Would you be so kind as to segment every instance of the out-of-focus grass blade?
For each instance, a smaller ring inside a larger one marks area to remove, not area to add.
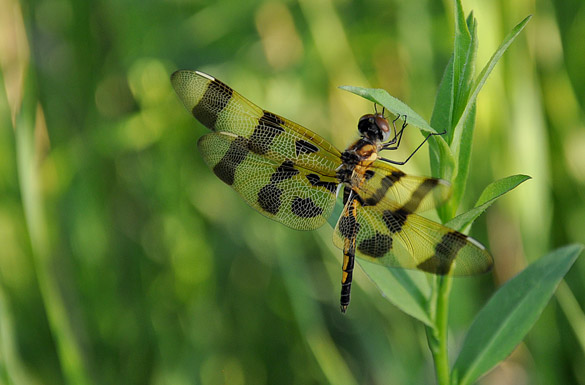
[[[585,352],[585,315],[575,295],[569,286],[565,281],[561,281],[555,296],[575,334],[577,343],[578,341],[581,348],[581,350]]]
[[[358,259],[359,264],[363,270],[379,289],[384,297],[404,312],[417,319],[429,326],[433,325],[428,309],[428,300],[430,296],[430,287],[427,279],[424,273],[402,269],[387,268],[365,260]]]
[[[51,252],[51,242],[48,229],[48,221],[45,214],[44,199],[42,194],[41,177],[38,164],[40,160],[35,141],[35,130],[37,123],[37,86],[35,73],[31,66],[27,72],[23,96],[22,107],[15,120],[15,130],[18,177],[27,228],[36,267],[36,271],[50,327],[56,343],[63,373],[69,384],[92,384],[84,365],[85,353],[74,328],[65,301],[60,292],[62,285],[57,279],[64,279],[55,275],[54,267],[56,263]]]
[[[14,327],[14,322],[12,312],[3,288],[0,284],[0,384],[28,384],[33,383],[33,379],[28,374],[25,369],[21,360],[16,341],[17,334]]]
[[[11,115],[9,107],[8,100],[6,93],[4,78],[2,68],[0,68],[0,123],[5,131],[1,134],[7,134],[9,127],[12,131],[13,127],[11,120]]]
[[[536,321],[551,297],[560,281],[564,277],[583,249],[583,245],[576,244],[563,247],[552,252],[539,259],[505,284],[496,292],[476,317],[465,339],[460,353],[453,368],[452,375],[452,383],[463,385],[472,383],[511,353],[514,348],[525,336]]]
[[[23,368],[16,343],[16,334],[14,328],[13,315],[2,284],[0,284],[0,384],[29,383],[30,379],[25,380],[26,374]],[[2,68],[0,68],[0,128],[0,139],[12,141],[11,135],[13,131],[13,127],[4,80]],[[4,156],[14,156],[14,152]],[[12,145],[9,150],[13,150]]]
[[[493,182],[486,187],[480,196],[474,208],[454,218],[446,223],[446,226],[462,231],[472,224],[474,220],[478,217],[501,196],[515,188],[520,184],[531,178],[530,176],[524,175],[513,175]]]
[[[303,333],[306,342],[320,368],[330,384],[355,385],[359,383],[354,377],[342,353],[336,345],[325,322],[316,302],[307,294],[302,292],[310,289],[299,289],[299,282],[310,282],[310,275],[307,271],[307,266],[303,264],[296,254],[296,249],[292,241],[282,239],[274,242],[270,249],[278,250],[275,254],[283,271],[282,276],[290,297],[292,307],[299,329]],[[256,246],[250,243],[251,248]]]

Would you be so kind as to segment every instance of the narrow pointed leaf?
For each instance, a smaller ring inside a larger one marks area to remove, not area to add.
[[[537,320],[541,313],[553,294],[560,281],[564,277],[583,249],[582,245],[575,244],[558,249],[546,255],[535,262],[505,284],[496,292],[476,317],[466,337],[461,350],[452,371],[452,383],[461,385],[472,384],[482,375],[506,358],[522,340]]]
[[[448,204],[441,207],[439,211],[442,218],[452,218],[456,212],[464,192],[467,179],[475,121],[475,102],[472,106],[471,112],[467,114],[464,121],[459,120],[467,105],[473,82],[477,52],[477,23],[471,12],[465,24],[466,29],[457,33],[464,36],[463,43],[455,44],[455,56],[460,58],[461,73],[459,77],[459,81],[456,85],[452,121],[456,125],[450,130],[451,140],[451,150],[456,160],[454,176],[451,180],[453,185],[453,194]],[[462,19],[462,11],[459,10],[457,20]],[[457,29],[462,29],[462,20],[458,24]]]
[[[523,29],[532,16],[528,16],[511,30],[502,43],[490,59],[479,75],[475,82],[460,119],[457,126],[465,124],[467,117],[471,112],[481,89],[485,83],[491,72],[499,60],[518,35]],[[455,128],[455,135],[462,135],[462,129]],[[457,137],[454,137],[453,143],[459,143]],[[458,153],[458,149],[453,149],[453,153]]]
[[[512,30],[505,38],[494,54],[492,56],[486,65],[482,70],[476,81],[474,86],[473,93],[470,99],[472,98],[474,103],[479,92],[493,69],[499,60],[508,48],[519,34],[524,28],[530,19],[531,19],[532,15],[529,15],[513,28]]]
[[[513,175],[493,182],[484,189],[474,208],[454,218],[446,223],[447,226],[460,231],[464,231],[469,226],[490,206],[499,198],[519,185],[532,177],[525,175]]]
[[[441,207],[445,212],[447,218],[452,218],[456,213],[465,190],[468,174],[473,139],[473,135],[475,124],[475,105],[471,108],[471,113],[467,116],[467,120],[462,127],[462,133],[461,142],[457,145],[453,141],[452,152],[454,148],[460,152],[457,153],[453,152],[454,156],[457,157],[457,165],[455,169],[455,175],[451,180],[453,188],[453,193],[451,198],[447,204]]]
[[[432,127],[441,132],[449,129],[452,125],[451,120],[453,105],[453,65],[454,57],[452,55],[444,71],[437,93],[430,123]]]
[[[468,68],[470,63],[468,63],[472,38],[466,22],[465,17],[461,3],[461,0],[455,0],[454,16],[455,20],[454,55],[453,82],[454,91],[453,96],[454,108],[454,112],[458,110],[457,107],[463,104],[465,99],[464,95],[469,87],[469,81],[466,68]],[[448,143],[452,142],[453,133],[450,131]]]
[[[488,185],[484,190],[476,203],[475,207],[479,207],[484,205],[488,203],[493,203],[493,201],[509,191],[513,189],[522,183],[532,178],[527,175],[519,174],[506,177],[493,182]]]
[[[473,85],[478,44],[477,39],[477,23],[471,11],[466,22],[463,18],[463,13],[458,11],[456,29],[454,55],[458,62],[455,69],[460,71],[460,73],[454,72],[455,79],[454,84],[455,88],[454,93],[454,105],[452,121],[456,124],[464,109]],[[451,132],[451,140],[454,136],[454,132]]]
[[[451,131],[452,139],[451,146],[451,150],[456,160],[455,177],[451,180],[453,185],[453,194],[448,204],[443,207],[444,213],[444,217],[451,218],[455,215],[466,186],[470,159],[474,127],[475,127],[475,103],[473,103],[471,111],[466,117],[463,124],[456,124]],[[470,37],[466,51],[460,53],[464,58],[460,83],[454,103],[453,110],[454,115],[452,119],[452,123],[458,123],[462,113],[465,110],[471,89],[475,72],[475,66],[478,45],[477,38],[477,24],[472,12],[470,13],[467,22]]]
[[[451,127],[451,121],[453,110],[453,55],[445,69],[437,94],[431,118],[431,126],[440,132],[449,131]],[[454,171],[455,165],[451,151],[446,141],[449,137],[448,135],[443,139],[438,139],[432,136],[429,140],[429,153],[431,170],[432,176],[449,180]]]

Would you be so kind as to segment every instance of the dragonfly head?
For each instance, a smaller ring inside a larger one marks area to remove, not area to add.
[[[390,127],[388,122],[386,118],[380,112],[375,114],[367,114],[363,116],[359,119],[358,126],[358,130],[362,136],[371,140],[374,141],[378,140],[383,142],[389,139],[390,135]]]

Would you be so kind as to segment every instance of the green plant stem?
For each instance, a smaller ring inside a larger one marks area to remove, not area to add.
[[[436,377],[438,385],[448,385],[450,380],[450,371],[448,353],[448,319],[449,297],[452,284],[452,278],[448,276],[439,276],[435,278],[435,287],[433,291],[433,296],[431,300],[434,328],[427,327],[427,333],[429,346],[434,360]]]

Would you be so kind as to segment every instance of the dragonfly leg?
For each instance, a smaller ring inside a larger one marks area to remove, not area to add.
[[[429,133],[425,139],[420,144],[408,157],[405,161],[394,161],[387,158],[381,157],[377,159],[379,159],[386,162],[397,165],[403,165],[407,163],[412,157],[426,142],[431,136],[438,135],[443,135],[447,132],[445,131],[444,131],[440,133]],[[398,148],[397,146],[394,148],[382,148],[382,150],[394,150]],[[400,135],[402,132],[401,130]]]

